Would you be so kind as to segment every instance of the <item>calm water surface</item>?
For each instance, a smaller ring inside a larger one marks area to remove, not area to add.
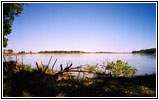
[[[144,75],[145,73],[150,74],[156,72],[156,55],[152,54],[23,54],[25,55],[21,55],[17,56],[19,62],[22,62],[22,58],[24,64],[32,65],[34,67],[36,66],[35,62],[41,62],[41,60],[43,64],[47,65],[50,58],[52,55],[52,62],[50,63],[50,67],[52,66],[56,58],[58,59],[56,64],[54,68],[55,69],[59,70],[60,68],[60,64],[61,64],[65,67],[67,62],[70,60],[73,64],[73,67],[76,67],[80,65],[91,64],[89,65],[94,65],[98,63],[100,64],[107,59],[109,60],[107,61],[112,61],[121,60],[125,62],[127,62],[133,67],[138,66],[136,67],[140,69],[139,70],[136,74],[136,75],[140,75],[140,74]],[[5,58],[9,61],[10,60],[14,60],[17,58],[14,56],[8,56]]]

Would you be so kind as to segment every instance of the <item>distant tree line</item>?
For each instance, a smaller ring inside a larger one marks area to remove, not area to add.
[[[7,49],[9,50],[4,49],[4,51],[3,49],[4,53],[13,53],[13,50],[11,49]]]
[[[19,54],[24,54],[26,52],[24,51],[20,51]]]
[[[112,52],[94,52],[97,53],[114,53]]]
[[[86,53],[82,51],[39,51],[41,52],[37,52],[40,53]]]
[[[156,48],[152,48],[148,49],[143,49],[139,51],[132,51],[132,53],[143,53],[148,54],[152,54],[156,53]]]

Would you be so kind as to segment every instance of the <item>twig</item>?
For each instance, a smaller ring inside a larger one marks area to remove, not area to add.
[[[81,69],[83,67],[81,66],[77,66],[79,67],[69,68],[72,69]]]
[[[61,70],[60,71],[64,70],[63,69],[62,64],[60,66]]]
[[[45,69],[44,72],[45,74],[46,70],[47,70],[52,58],[52,55],[51,57],[48,64]]]
[[[37,62],[36,61],[36,65],[39,71],[39,69],[40,69]]]
[[[68,67],[69,63],[73,63],[69,60],[67,63],[66,67]]]
[[[57,59],[56,59],[52,67],[52,72],[53,74],[53,69],[57,61]]]
[[[72,61],[70,65],[70,66],[67,67],[63,70],[65,71],[69,71],[69,69],[72,65]]]
[[[67,72],[71,69],[69,69],[72,65],[72,61],[69,67],[68,64],[64,70],[63,69],[62,64],[60,64],[60,66],[61,70],[54,75],[53,76],[55,80],[59,77],[57,76],[60,76],[62,73]]]

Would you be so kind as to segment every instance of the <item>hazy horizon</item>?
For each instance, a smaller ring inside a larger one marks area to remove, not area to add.
[[[29,3],[28,6],[25,6],[22,14],[15,18],[13,23],[12,30],[11,34],[7,36],[9,40],[7,48],[3,49],[12,49],[16,52],[23,51],[29,52],[30,51],[36,52],[43,51],[55,51],[55,50],[59,51],[63,50],[68,51],[76,51],[74,50],[89,52],[130,52],[136,50],[152,48],[156,48],[156,3],[38,3]]]

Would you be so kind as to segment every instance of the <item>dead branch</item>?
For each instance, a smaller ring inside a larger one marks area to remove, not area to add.
[[[53,69],[57,61],[57,59],[56,59],[52,67],[52,72],[53,74]]]
[[[68,72],[70,69],[72,65],[72,61],[71,63],[68,67],[68,63],[65,69],[63,69],[62,64],[60,66],[61,70],[54,75],[53,76],[54,79],[56,80],[59,76],[60,75],[65,72]]]
[[[72,61],[70,65],[71,66],[66,67],[63,71],[68,72],[66,71],[70,71],[69,70],[72,65]]]
[[[77,70],[69,70],[69,72],[78,72],[89,73],[98,74],[96,72],[92,71],[85,71],[79,70],[81,71]]]
[[[60,66],[60,71],[62,71],[63,70],[62,63]]]
[[[68,67],[68,66],[71,61],[69,60],[67,63],[66,67]]]
[[[81,69],[83,67],[81,66],[77,66],[79,67],[69,68],[72,69]]]
[[[39,70],[40,69],[37,62],[36,63],[37,69]]]
[[[52,55],[51,57],[48,64],[45,69],[44,72],[45,73],[48,68],[52,58]]]

